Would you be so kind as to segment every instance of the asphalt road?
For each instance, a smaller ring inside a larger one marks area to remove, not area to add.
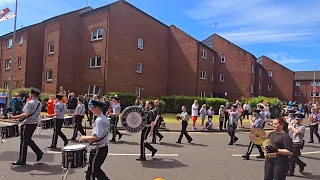
[[[152,180],[159,177],[169,180],[195,180],[258,180],[263,179],[263,171],[264,161],[255,158],[256,149],[253,150],[253,155],[249,161],[242,160],[241,155],[246,152],[249,141],[247,132],[238,133],[239,140],[236,145],[228,146],[229,138],[226,133],[190,133],[195,142],[189,145],[184,138],[182,144],[175,144],[179,133],[173,132],[163,132],[165,137],[160,144],[154,145],[158,150],[158,154],[152,159],[149,154],[147,162],[141,162],[134,160],[138,157],[139,151],[139,144],[140,134],[131,134],[125,133],[121,141],[109,145],[109,154],[106,161],[102,167],[111,180]],[[61,167],[61,154],[57,153],[45,148],[50,145],[52,133],[50,129],[46,134],[38,135],[34,135],[35,142],[44,150],[45,154],[42,160],[38,163],[35,162],[36,156],[29,148],[26,166],[12,166],[10,163],[17,160],[19,152],[19,138],[14,138],[4,144],[0,144],[0,180],[16,180],[20,179],[27,180],[54,180],[61,179],[62,168]],[[320,144],[316,143],[314,144],[306,144],[302,160],[308,164],[304,174],[296,172],[297,177],[286,178],[290,180],[309,179],[320,179],[319,164]],[[68,179],[73,180],[80,180],[84,178],[86,168],[74,170],[70,172]],[[65,134],[70,138],[72,131],[69,129],[64,129]],[[62,141],[60,138],[58,147],[62,147]],[[308,134],[306,140],[310,139]],[[147,154],[151,153],[147,151]]]

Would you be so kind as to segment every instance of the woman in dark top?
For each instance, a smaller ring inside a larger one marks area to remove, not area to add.
[[[265,149],[266,153],[275,153],[276,155],[275,157],[271,158],[270,159],[267,154],[264,168],[264,180],[285,180],[286,178],[287,173],[289,169],[289,158],[292,154],[292,141],[289,135],[285,132],[284,128],[286,124],[285,120],[282,118],[275,118],[277,119],[273,120],[273,125],[274,131],[272,132],[268,135],[268,139],[271,139],[275,146],[276,147],[268,146]]]

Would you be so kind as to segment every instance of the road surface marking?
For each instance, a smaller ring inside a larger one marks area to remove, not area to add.
[[[320,151],[314,151],[312,152],[304,152],[300,153],[303,155],[314,154],[320,154]],[[243,156],[243,154],[232,154],[233,157],[239,157]],[[252,154],[249,156],[257,156],[260,154]]]
[[[108,153],[108,156],[140,156],[140,154],[130,154],[122,153],[124,154],[118,153]],[[162,157],[176,157],[180,155],[176,154],[155,154],[155,156]],[[61,154],[61,152],[57,151],[48,151],[45,153],[52,154]],[[151,156],[151,154],[146,154],[146,156]],[[88,152],[87,154],[89,154]]]

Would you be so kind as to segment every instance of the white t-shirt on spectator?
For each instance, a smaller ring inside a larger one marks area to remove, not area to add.
[[[199,105],[197,105],[193,104],[192,107],[192,116],[198,116],[198,111]],[[194,109],[195,108],[197,109]]]

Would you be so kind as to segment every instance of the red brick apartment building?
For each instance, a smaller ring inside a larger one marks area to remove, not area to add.
[[[313,94],[315,102],[319,102],[320,98],[320,71],[316,71],[315,74],[315,82],[316,92],[314,96],[313,91],[313,86],[314,72],[312,71],[297,71],[296,73],[295,71],[294,84],[294,89],[293,87],[294,95],[294,101],[296,101],[300,103],[305,103],[313,100]]]
[[[22,68],[15,70],[16,87],[36,86],[49,93],[56,93],[61,85],[67,90],[72,90],[76,93],[100,94],[100,96],[107,92],[114,91],[135,93],[140,96],[149,97],[168,95],[182,95],[206,97],[225,97],[233,101],[241,97],[250,97],[261,95],[277,96],[281,99],[288,100],[292,97],[293,79],[292,72],[264,56],[258,62],[255,56],[218,35],[214,34],[202,42],[197,40],[173,25],[168,26],[123,0],[95,9],[88,7],[48,19],[36,25],[21,29],[17,32],[17,37],[24,36],[23,45],[19,46],[19,37],[16,44],[17,48],[16,58],[22,57]],[[9,66],[5,61],[10,59],[11,50],[7,48],[8,40],[12,34],[8,34],[0,37],[1,47],[1,82],[6,88],[9,72],[4,70]],[[273,71],[273,76],[269,79],[267,71]],[[272,91],[266,91],[268,85],[272,85]],[[284,79],[286,83],[281,83]]]

